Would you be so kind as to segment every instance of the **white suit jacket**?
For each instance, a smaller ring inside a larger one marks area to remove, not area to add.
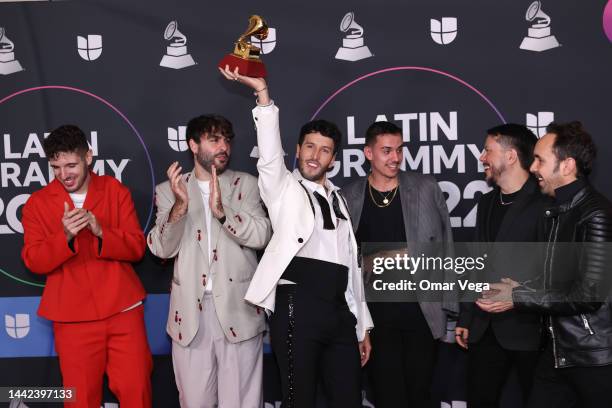
[[[167,331],[171,338],[182,346],[188,346],[199,329],[199,315],[202,311],[205,279],[212,277],[213,281],[212,293],[219,322],[228,341],[234,343],[249,339],[265,330],[264,312],[243,299],[257,265],[257,259],[254,249],[264,248],[271,236],[270,221],[266,216],[262,206],[256,178],[249,174],[227,169],[218,177],[226,219],[223,225],[215,218],[211,217],[211,237],[207,237],[204,204],[194,172],[184,174],[189,196],[188,214],[173,223],[168,222],[169,214],[175,200],[168,181],[156,186],[156,198],[157,212],[155,225],[148,234],[147,243],[153,254],[164,259],[175,258],[167,326]],[[209,259],[208,239],[212,239],[213,260]]]
[[[301,248],[308,240],[314,228],[314,217],[307,193],[290,171],[285,166],[279,126],[279,109],[274,105],[258,106],[252,110],[257,130],[259,157],[257,165],[259,173],[259,185],[261,196],[268,210],[274,233],[254,275],[245,297],[247,301],[274,312],[276,286],[287,266]],[[353,231],[349,227],[353,254],[352,264],[349,268],[348,282],[345,295],[348,306],[357,319],[356,334],[359,341],[363,340],[366,331],[374,326],[365,300],[362,276],[357,263],[357,246]],[[342,211],[348,216],[347,208],[342,202]]]

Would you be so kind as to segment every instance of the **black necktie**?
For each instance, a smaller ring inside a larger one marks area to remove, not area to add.
[[[340,219],[347,220],[340,208],[338,196],[338,194],[335,190],[333,193],[333,198],[332,203],[334,211],[336,217]]]
[[[331,217],[330,207],[326,199],[319,193],[315,191],[313,194],[317,200],[319,204],[323,218],[324,225],[324,229],[329,230],[335,229],[335,227]]]
[[[317,200],[319,204],[321,211],[323,217],[324,229],[331,230],[335,229],[335,226],[332,220],[330,208],[327,200],[319,193],[315,191],[313,194]],[[338,198],[335,192],[333,194],[332,203],[335,215],[338,218],[346,220],[346,217],[342,213],[340,209]]]

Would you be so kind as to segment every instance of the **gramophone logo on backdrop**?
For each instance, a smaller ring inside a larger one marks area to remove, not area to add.
[[[364,43],[364,37],[363,39],[364,30],[355,20],[354,12],[348,12],[343,18],[340,24],[340,31],[345,33],[345,36],[342,41],[342,45],[338,50],[335,56],[335,59],[350,61],[356,61],[374,56],[369,49]]]
[[[164,39],[171,42],[167,47],[167,51],[160,62],[160,66],[175,69],[181,69],[197,64],[187,50],[187,37],[179,31],[177,21],[171,21],[167,26],[164,33]]]
[[[11,338],[15,339],[19,339],[23,338],[27,336],[30,330],[30,321],[29,314],[18,313],[14,315],[5,315],[5,328],[7,333]]]
[[[266,38],[262,40],[254,36],[251,36],[250,39],[251,44],[254,45],[260,49],[261,54],[269,54],[275,49],[277,36],[276,29],[268,27],[268,33]]]
[[[251,158],[259,159],[259,150],[257,145],[252,148],[250,155]],[[287,154],[283,149],[283,155],[286,156],[287,156]]]
[[[526,113],[526,126],[540,139],[546,132],[546,128],[550,123],[554,121],[554,112],[538,112],[537,114]]]
[[[443,402],[441,402],[441,408],[465,408],[467,407],[467,403],[464,401],[452,401],[451,403]]]
[[[93,35],[89,34],[86,38],[82,36],[77,36],[77,41],[78,53],[83,60],[89,61],[93,61],[99,58],[102,52],[102,35]]]
[[[542,4],[540,0],[535,0],[528,8],[525,16],[526,20],[532,23],[531,27],[528,30],[528,35],[523,40],[520,46],[521,49],[539,52],[559,47],[560,45],[555,36],[551,34],[551,27],[550,29],[551,20],[549,16],[542,11]]]
[[[451,43],[455,40],[458,31],[457,24],[457,18],[453,17],[443,17],[441,20],[431,19],[430,24],[431,38],[438,44],[443,45],[447,45]]]
[[[168,136],[168,142],[170,146],[174,151],[181,152],[188,150],[188,144],[186,138],[186,126],[178,126],[178,130],[174,128],[169,127],[167,128]]]
[[[0,26],[0,75],[7,75],[24,70],[19,61],[15,59],[14,48],[14,43],[6,36],[6,32],[4,28]]]

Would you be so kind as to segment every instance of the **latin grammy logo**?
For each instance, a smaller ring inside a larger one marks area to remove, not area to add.
[[[550,17],[542,11],[542,6],[541,1],[536,0],[528,7],[525,17],[527,21],[532,22],[532,26],[528,30],[528,36],[524,37],[519,49],[521,49],[540,52],[561,46],[553,34],[552,36],[550,26],[551,21]]]
[[[167,51],[160,62],[160,66],[169,68],[180,69],[191,66],[196,64],[191,55],[188,54],[186,45],[187,41],[186,36],[178,30],[178,23],[175,21],[171,21],[166,28],[164,34],[164,39],[171,42],[167,47]]]
[[[20,63],[15,59],[14,48],[14,43],[6,36],[6,32],[4,28],[0,27],[0,75],[7,75],[24,70]]]
[[[373,55],[369,49],[364,43],[363,35],[364,31],[362,27],[358,24],[355,21],[353,12],[348,12],[343,18],[340,25],[340,31],[346,33],[346,34],[342,41],[342,45],[338,50],[335,56],[336,59],[351,61],[355,61],[367,58],[373,56]]]

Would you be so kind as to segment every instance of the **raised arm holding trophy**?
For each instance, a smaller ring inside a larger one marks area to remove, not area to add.
[[[254,37],[260,40],[266,39],[268,35],[268,27],[264,20],[259,15],[252,15],[249,19],[249,25],[247,29],[238,39],[235,44],[234,51],[223,58],[217,66],[222,69],[228,66],[230,71],[238,70],[241,75],[257,78],[262,78],[266,77],[266,70],[265,66],[259,57],[261,50],[257,47],[249,42],[250,37]]]
[[[284,407],[309,408],[316,406],[317,384],[322,381],[328,406],[361,407],[361,367],[368,361],[371,349],[368,332],[373,326],[365,300],[362,278],[357,262],[357,245],[351,226],[346,202],[340,191],[326,176],[335,159],[341,140],[341,133],[336,125],[326,120],[316,120],[306,123],[300,130],[296,148],[298,168],[291,172],[285,164],[279,125],[279,109],[271,99],[264,78],[244,75],[237,66],[232,69],[227,65],[219,70],[226,78],[243,84],[252,89],[257,97],[257,106],[252,110],[257,130],[257,142],[260,154],[257,165],[261,198],[267,207],[274,232],[269,245],[259,263],[245,296],[246,301],[270,312],[270,331],[272,347],[279,367]]]

